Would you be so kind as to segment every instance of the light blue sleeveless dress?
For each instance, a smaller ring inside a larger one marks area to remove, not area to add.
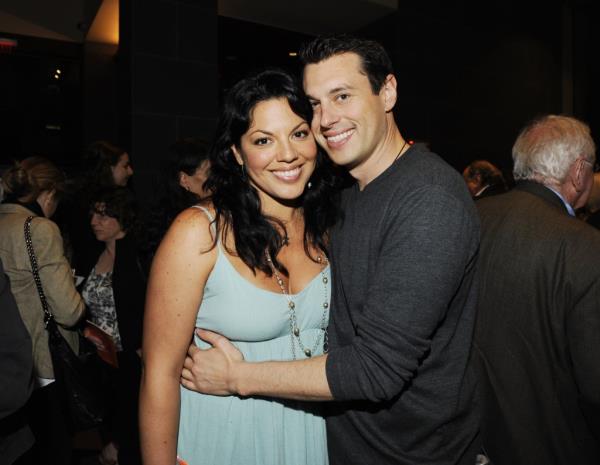
[[[189,465],[324,465],[328,464],[325,423],[321,414],[322,404],[262,398],[219,397],[196,393],[181,387],[181,407],[177,455]],[[223,334],[240,350],[247,361],[292,360],[292,355],[288,303],[283,294],[258,288],[241,276],[229,261],[219,243],[216,263],[207,281],[195,326]],[[297,322],[304,346],[312,349],[317,337],[321,336],[321,342],[315,353],[320,355],[323,350],[321,325],[323,316],[323,302],[329,302],[331,277],[328,266],[323,272],[327,279],[325,284],[320,272],[300,293],[290,295],[295,304]],[[295,340],[296,359],[306,358]],[[197,338],[195,343],[202,348],[209,346]]]

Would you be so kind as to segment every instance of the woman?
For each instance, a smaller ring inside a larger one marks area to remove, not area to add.
[[[73,267],[77,276],[83,278],[88,275],[102,249],[102,245],[94,239],[89,227],[87,213],[93,196],[99,192],[117,187],[126,187],[133,173],[128,153],[123,149],[105,141],[95,141],[88,146],[83,155],[81,176],[75,182],[73,195],[61,206],[57,220],[66,237]]]
[[[24,223],[29,216],[35,217],[31,224],[32,245],[38,262],[40,278],[51,310],[62,334],[76,352],[78,337],[76,332],[69,329],[75,325],[84,313],[85,305],[75,288],[70,266],[64,254],[63,244],[58,227],[49,219],[55,211],[65,187],[65,178],[61,171],[49,161],[40,157],[30,157],[16,164],[4,173],[3,180],[6,190],[6,198],[0,206],[0,256],[10,281],[12,290],[23,320],[31,337],[33,346],[34,370],[36,388],[28,404],[30,423],[36,442],[32,453],[21,463],[54,463],[63,465],[71,463],[71,438],[64,413],[64,400],[54,381],[54,373],[48,345],[48,336],[43,319],[43,311],[34,280],[24,237]]]
[[[133,195],[128,189],[121,187],[99,193],[94,196],[91,212],[91,226],[95,236],[104,246],[82,288],[82,295],[89,309],[89,319],[112,337],[117,350],[119,367],[117,371],[112,433],[115,437],[103,450],[101,457],[104,464],[115,463],[118,449],[118,461],[121,465],[140,464],[137,412],[139,382],[141,369],[139,355],[141,344],[142,319],[145,295],[145,275],[140,264],[136,234],[136,207]]]
[[[308,124],[312,116],[311,107],[295,81],[285,72],[270,70],[240,81],[228,92],[219,121],[216,140],[211,153],[211,170],[207,185],[213,197],[202,208],[189,208],[177,217],[160,246],[152,266],[144,326],[141,410],[142,454],[146,465],[173,465],[177,453],[188,465],[211,464],[323,464],[327,462],[324,420],[313,407],[300,402],[284,402],[267,399],[207,396],[179,388],[179,378],[187,348],[195,326],[220,332],[233,341],[248,360],[301,358],[322,352],[326,339],[330,278],[325,256],[327,232],[335,220],[337,212],[329,162],[318,150]]]
[[[133,171],[128,154],[125,150],[106,141],[95,141],[88,146],[84,154],[83,160],[84,164],[84,174],[83,178],[86,182],[88,187],[92,186],[95,188],[103,189],[118,186],[122,187],[127,186],[130,178],[133,174]]]
[[[208,160],[208,154],[209,148],[208,144],[200,139],[187,138],[176,142],[171,146],[165,159],[161,161],[156,181],[156,199],[150,213],[148,232],[148,242],[150,255],[154,255],[159,244],[175,217],[185,209],[197,203],[208,195],[204,188],[204,183],[207,178],[210,164]]]

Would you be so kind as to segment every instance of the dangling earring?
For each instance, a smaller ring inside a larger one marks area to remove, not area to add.
[[[307,186],[307,190],[310,190],[312,187],[312,182],[310,181],[308,181],[306,188]]]

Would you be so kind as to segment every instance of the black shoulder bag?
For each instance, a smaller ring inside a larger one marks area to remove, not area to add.
[[[57,386],[64,397],[65,404],[68,410],[68,417],[73,431],[79,431],[92,428],[101,424],[106,414],[105,392],[106,378],[95,346],[78,331],[79,337],[79,356],[74,352],[60,332],[46,299],[39,274],[37,260],[33,249],[31,237],[31,222],[34,217],[30,215],[25,222],[24,228],[25,234],[25,240],[37,289],[44,313],[44,322],[49,338],[49,348]]]

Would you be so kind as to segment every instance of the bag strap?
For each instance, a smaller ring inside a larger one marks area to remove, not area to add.
[[[37,262],[32,243],[31,232],[31,223],[34,217],[35,216],[29,216],[26,220],[24,226],[25,241],[36,286],[44,314],[44,323],[47,328],[49,321],[55,319],[49,307],[42,285]]]

